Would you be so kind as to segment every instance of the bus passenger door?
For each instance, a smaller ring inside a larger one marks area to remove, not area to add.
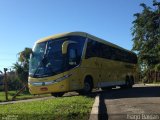
[[[81,88],[79,76],[79,69],[78,65],[80,64],[79,51],[78,46],[75,42],[75,44],[70,44],[68,48],[68,63],[70,68],[70,72],[71,76],[69,86],[71,91],[72,90],[76,90]]]
[[[81,88],[81,83],[80,74],[79,70],[80,71],[78,67],[76,68],[75,68],[70,71],[71,75],[69,83],[69,89],[72,90],[77,90]]]

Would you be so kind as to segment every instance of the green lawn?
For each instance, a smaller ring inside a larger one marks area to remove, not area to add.
[[[80,120],[88,120],[94,100],[94,98],[83,96],[73,96],[69,97],[65,97],[57,98],[46,100],[36,101],[24,103],[19,103],[4,105],[0,105],[0,117],[2,117],[4,119],[10,117],[14,118],[18,120],[22,120],[20,119],[27,120],[68,120],[75,120],[73,119]]]
[[[160,84],[160,82],[153,82],[153,84]]]
[[[50,94],[46,94],[37,96],[32,95],[28,93],[22,92],[24,93],[19,94],[16,98],[15,100],[29,99],[34,98],[48,96],[52,96]],[[8,93],[8,97],[9,101],[11,101],[13,96],[16,94],[16,91],[9,91]],[[5,93],[4,92],[0,92],[0,102],[4,102],[5,100]]]

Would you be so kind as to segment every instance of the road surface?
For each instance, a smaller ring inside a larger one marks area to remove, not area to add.
[[[136,85],[131,89],[121,89],[119,88],[101,92],[100,95],[99,119],[106,120],[104,119],[113,120],[160,120],[160,87],[156,86],[148,86],[140,85]]]

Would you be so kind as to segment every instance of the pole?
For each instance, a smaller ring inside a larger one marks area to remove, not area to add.
[[[8,101],[8,90],[7,79],[7,75],[6,71],[7,73],[7,68],[4,68],[4,85],[5,93],[6,101]]]

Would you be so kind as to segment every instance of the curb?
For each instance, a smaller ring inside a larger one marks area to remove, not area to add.
[[[0,102],[0,105],[12,104],[17,103],[22,103],[27,102],[38,101],[42,100],[53,99],[52,95],[51,97],[47,97],[39,98],[30,99],[22,100],[12,101],[4,102]]]
[[[95,99],[95,101],[92,107],[92,110],[91,111],[89,120],[98,120],[99,108],[99,95],[97,95]]]
[[[145,84],[143,85],[150,86],[160,86],[160,84]]]

